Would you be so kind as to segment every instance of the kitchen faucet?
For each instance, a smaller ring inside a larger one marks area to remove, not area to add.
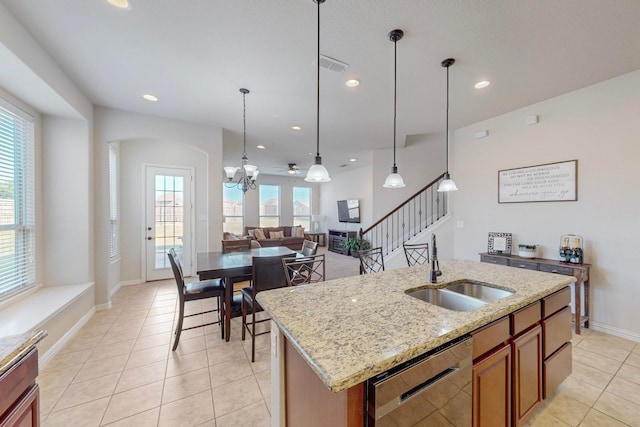
[[[436,237],[434,233],[431,233],[431,256],[430,254],[431,262],[431,266],[429,274],[429,283],[437,283],[437,277],[443,275],[439,268],[439,263],[437,258],[437,254]]]

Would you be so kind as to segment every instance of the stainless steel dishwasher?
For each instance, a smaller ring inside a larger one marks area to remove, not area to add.
[[[468,427],[472,426],[472,337],[462,337],[368,380],[366,389],[367,397],[367,425],[371,427],[445,426]]]

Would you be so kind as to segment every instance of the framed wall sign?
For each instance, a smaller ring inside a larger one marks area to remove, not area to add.
[[[489,232],[488,237],[488,248],[487,252],[490,254],[494,254],[511,255],[512,247],[512,233]]]
[[[498,171],[498,203],[538,202],[557,201],[577,201],[577,159],[563,162],[552,163]]]

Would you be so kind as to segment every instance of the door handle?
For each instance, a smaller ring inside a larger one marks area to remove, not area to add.
[[[147,240],[153,240],[153,238],[151,237],[147,237]]]

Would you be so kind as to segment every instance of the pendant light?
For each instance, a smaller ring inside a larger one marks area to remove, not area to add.
[[[440,184],[437,191],[440,192],[444,192],[457,191],[458,189],[454,181],[450,177],[448,169],[449,165],[448,161],[449,151],[449,67],[455,63],[455,59],[451,58],[447,58],[441,62],[441,66],[446,68],[447,75],[446,98],[446,165],[447,169],[444,176],[444,180]]]
[[[310,182],[317,182],[319,183],[331,181],[327,169],[322,164],[322,160],[320,155],[319,128],[320,89],[320,5],[326,1],[324,0],[312,0],[318,5],[317,20],[318,21],[317,28],[317,107],[317,113],[316,122],[317,120],[316,136],[317,148],[315,160],[315,164],[310,167],[305,178],[305,181]]]
[[[239,89],[243,96],[243,154],[240,167],[234,167],[230,166],[224,167],[227,179],[224,185],[230,188],[237,187],[246,193],[248,189],[256,189],[256,182],[259,172],[256,166],[248,164],[248,160],[246,152],[246,106],[245,97],[250,91],[245,88]],[[238,171],[240,172],[237,178],[234,180],[235,176]]]
[[[394,103],[393,126],[393,163],[392,170],[385,180],[383,187],[388,188],[401,188],[406,186],[402,177],[398,172],[396,161],[396,127],[397,83],[397,41],[401,40],[403,36],[403,31],[399,29],[395,29],[388,34],[389,40],[394,42]]]

